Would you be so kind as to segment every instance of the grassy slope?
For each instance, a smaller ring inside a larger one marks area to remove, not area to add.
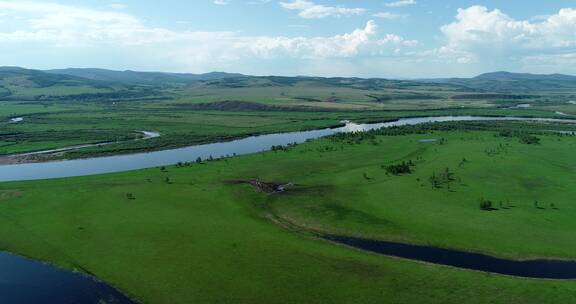
[[[67,267],[81,266],[146,303],[488,303],[573,303],[576,283],[520,279],[456,270],[368,254],[303,237],[273,225],[264,217],[270,211],[298,223],[321,229],[456,247],[476,249],[507,256],[513,247],[517,257],[540,256],[574,257],[573,219],[575,210],[570,200],[574,162],[569,152],[576,142],[574,138],[545,137],[542,146],[527,146],[511,141],[507,154],[489,158],[482,151],[507,140],[493,137],[492,133],[447,133],[434,135],[448,138],[448,145],[420,144],[415,141],[423,136],[382,137],[378,146],[367,144],[342,147],[323,140],[300,146],[289,152],[271,152],[184,168],[153,169],[109,175],[59,180],[0,184],[4,199],[0,207],[0,244],[3,249],[54,262]],[[422,187],[414,181],[448,165],[452,167],[465,155],[471,162],[456,172],[468,186],[454,186],[455,193]],[[285,196],[271,196],[255,192],[250,186],[233,184],[228,181],[258,177],[268,180],[295,182],[299,185],[293,193]],[[417,165],[417,174],[403,177],[386,177],[379,165],[414,156],[422,155],[425,161]],[[518,208],[488,213],[480,211],[475,201],[480,194],[497,200],[504,192],[517,202]],[[561,210],[536,210],[531,204],[534,184],[518,177],[540,176],[538,194],[542,201],[555,201]],[[326,146],[334,146],[339,151],[323,152]],[[136,200],[128,200],[125,193],[134,193]],[[494,181],[486,176],[506,175]],[[170,177],[172,184],[164,183],[164,177]],[[527,181],[531,186],[519,189]],[[373,179],[363,179],[364,172]]]
[[[576,194],[571,186],[576,180],[574,173],[576,162],[572,155],[576,140],[570,137],[545,136],[542,145],[532,146],[519,143],[517,139],[495,138],[492,133],[435,133],[434,138],[446,137],[449,143],[444,145],[418,143],[417,139],[427,136],[415,135],[385,140],[376,147],[365,145],[343,148],[348,153],[328,152],[317,155],[319,159],[328,158],[330,163],[314,167],[307,165],[313,173],[317,168],[321,173],[298,178],[298,182],[306,185],[303,190],[289,196],[275,198],[272,202],[276,213],[291,221],[317,229],[370,237],[414,242],[477,251],[515,258],[551,257],[574,258],[576,239],[572,232],[576,227],[572,219],[576,214],[572,199]],[[416,160],[420,155],[415,174],[395,177],[387,176],[381,165],[391,164],[393,159]],[[434,189],[429,182],[430,175],[442,173],[447,166],[461,181],[453,182],[450,189]],[[479,211],[478,200],[483,197],[496,202],[509,200],[514,207],[492,212]],[[496,149],[501,144],[505,147],[503,152],[489,156],[485,150]],[[470,162],[458,167],[464,157]],[[544,210],[533,206],[536,199]],[[551,209],[553,203],[559,210]],[[365,172],[370,180],[363,178]],[[353,161],[347,161],[353,155]]]

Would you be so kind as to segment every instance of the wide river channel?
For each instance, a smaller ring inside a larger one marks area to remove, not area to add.
[[[576,120],[559,119],[500,117],[445,116],[435,117],[407,118],[385,123],[361,124],[347,123],[344,127],[326,129],[255,136],[226,142],[193,146],[184,148],[137,154],[84,159],[0,166],[0,181],[19,181],[92,175],[171,165],[176,163],[193,161],[199,158],[219,157],[254,153],[269,150],[272,146],[303,142],[341,132],[358,132],[389,127],[435,122],[464,121],[489,121],[518,120],[570,123],[576,124]],[[115,289],[89,276],[60,269],[47,264],[7,253],[0,252],[0,303],[6,304],[41,303],[134,303]],[[323,236],[328,240],[361,249],[392,256],[425,262],[481,271],[524,277],[556,279],[576,279],[576,261],[547,261],[543,260],[520,262],[495,258],[477,254],[431,247],[334,236]]]
[[[526,120],[571,123],[576,124],[576,120],[561,119],[503,117],[443,116],[441,117],[428,117],[406,118],[384,123],[363,124],[347,123],[344,127],[296,132],[280,133],[256,136],[225,142],[192,146],[183,148],[144,153],[60,161],[6,165],[0,166],[0,182],[46,179],[102,174],[171,165],[181,162],[195,161],[198,157],[205,159],[211,156],[215,158],[253,153],[269,150],[274,145],[286,145],[292,143],[302,143],[307,140],[319,138],[342,132],[358,132],[395,126],[412,125],[433,122],[464,121],[481,121]]]

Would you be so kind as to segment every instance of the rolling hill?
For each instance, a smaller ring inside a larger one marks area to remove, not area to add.
[[[153,72],[123,71],[119,71],[91,68],[69,68],[67,69],[58,69],[44,71],[54,75],[66,75],[79,77],[94,80],[127,84],[150,85],[184,84],[188,84],[195,81],[231,78],[241,78],[245,75],[220,72],[215,72],[203,74],[175,73]]]
[[[482,74],[473,78],[454,78],[439,80],[430,80],[433,82],[438,82],[447,83],[464,86],[478,91],[485,92],[506,93],[506,94],[522,92],[528,92],[532,94],[539,94],[545,92],[561,91],[572,90],[576,90],[576,76],[557,74],[544,75],[540,74],[500,72]]]
[[[202,74],[124,71],[117,71],[102,69],[63,69],[43,71],[14,67],[0,67],[0,100],[97,101],[101,102],[150,98],[158,98],[167,94],[193,95],[200,91],[208,90],[216,95],[219,91],[241,89],[290,88],[297,91],[316,91],[353,90],[377,102],[388,101],[392,99],[404,100],[449,98],[464,99],[515,99],[536,98],[547,95],[562,96],[572,99],[576,93],[576,76],[557,74],[545,75],[503,72],[486,73],[472,78],[459,78],[416,80],[401,80],[377,78],[310,77],[304,76],[291,77],[277,76],[250,76],[232,73],[216,72]],[[314,99],[315,95],[295,94]],[[337,99],[329,96],[323,99]]]

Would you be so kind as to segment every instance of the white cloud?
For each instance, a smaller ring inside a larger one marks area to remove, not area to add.
[[[35,2],[24,2],[0,1],[0,10],[12,16],[23,17],[25,22],[16,30],[0,29],[0,52],[13,43],[23,48],[23,43],[39,44],[44,49],[57,47],[67,50],[78,48],[107,51],[120,50],[124,53],[133,53],[135,57],[144,56],[148,62],[154,60],[184,67],[213,69],[244,60],[260,59],[313,59],[352,58],[360,56],[395,56],[405,48],[410,48],[417,45],[416,41],[408,40],[393,34],[379,34],[375,21],[368,21],[366,26],[347,33],[325,37],[248,36],[233,32],[215,32],[179,31],[148,26],[140,19],[123,12],[97,10],[64,5]]]
[[[232,1],[230,0],[214,0],[213,3],[217,5],[226,5],[230,3]]]
[[[418,2],[415,0],[401,0],[399,1],[398,1],[386,3],[385,4],[386,7],[400,7],[414,5]]]
[[[388,34],[381,38],[377,38],[377,24],[373,21],[369,21],[363,29],[357,29],[350,33],[338,35],[330,37],[315,37],[311,38],[299,37],[292,38],[286,37],[262,37],[247,41],[240,42],[237,46],[250,49],[252,53],[262,57],[281,56],[304,58],[346,58],[355,57],[361,54],[369,56],[382,54],[399,47],[414,46],[417,42],[404,39],[398,35]]]
[[[374,17],[384,19],[391,19],[389,20],[395,19],[404,18],[408,16],[404,14],[399,14],[387,12],[379,12],[372,15]]]
[[[356,15],[360,15],[366,12],[366,9],[362,8],[350,8],[335,6],[328,6],[316,4],[310,1],[304,0],[295,0],[291,2],[280,2],[281,6],[286,9],[299,11],[298,15],[302,18],[311,19],[318,19],[328,17],[340,17]]]
[[[568,52],[570,53],[558,54],[534,55],[527,56],[521,59],[522,64],[524,69],[528,71],[544,73],[575,73],[576,61],[576,52]]]
[[[533,62],[533,60],[525,60],[521,58],[540,58],[537,60],[545,60],[542,58],[558,58],[556,54],[573,51],[576,46],[576,9],[564,8],[556,14],[529,20],[517,20],[497,9],[490,10],[483,6],[472,6],[465,9],[459,9],[454,22],[440,27],[446,39],[446,45],[433,51],[437,56],[463,63],[490,61],[506,61]]]
[[[271,2],[273,0],[255,0],[253,1],[248,1],[247,4],[251,5],[266,4]]]
[[[515,20],[497,9],[490,11],[484,6],[473,6],[466,9],[459,9],[456,17],[456,21],[440,28],[448,40],[449,45],[456,48],[472,50],[479,47],[488,47],[492,48],[496,45],[503,48],[518,49],[537,49],[568,48],[576,46],[576,9],[562,9],[556,14],[551,16],[540,22],[532,22],[524,20]]]
[[[121,3],[112,3],[107,6],[115,10],[122,10],[128,7],[126,6],[128,5]]]
[[[9,32],[0,32],[0,41],[34,41],[51,42],[62,46],[77,45],[83,45],[101,42],[112,41],[124,44],[137,44],[144,40],[156,39],[160,40],[165,39],[165,30],[144,27],[138,19],[130,15],[113,11],[103,11],[86,9],[50,3],[22,1],[15,2],[7,1],[0,1],[0,9],[8,14],[8,18],[12,17],[27,20],[27,28]]]

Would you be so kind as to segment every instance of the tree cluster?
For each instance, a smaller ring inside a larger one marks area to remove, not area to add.
[[[402,163],[385,166],[385,169],[388,174],[395,175],[408,174],[412,173],[412,169],[415,165],[410,159],[408,162],[404,161]]]
[[[429,180],[433,188],[437,188],[435,189],[441,188],[444,186],[449,186],[450,183],[456,180],[455,173],[451,172],[449,168],[446,168],[444,171],[439,174],[433,173]]]

